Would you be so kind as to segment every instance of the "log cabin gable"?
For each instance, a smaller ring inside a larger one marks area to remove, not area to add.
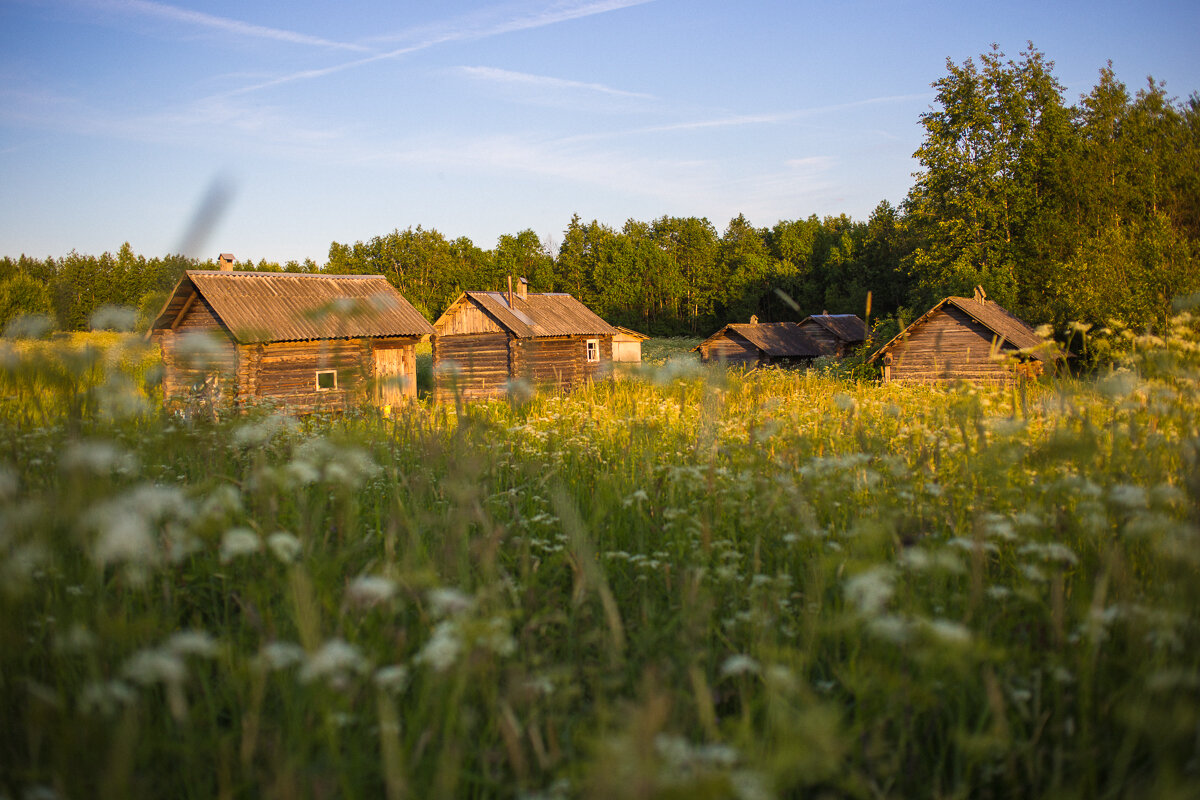
[[[495,333],[507,331],[489,313],[464,293],[435,323],[435,330],[440,336],[482,333]]]

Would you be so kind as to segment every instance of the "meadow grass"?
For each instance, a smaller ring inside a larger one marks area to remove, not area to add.
[[[1006,388],[896,386],[839,378],[830,371],[736,370],[701,366],[685,353],[696,341],[646,343],[646,364],[569,394],[542,392],[462,407],[420,402],[388,419],[366,412],[298,420],[258,412],[218,423],[159,413],[151,358],[118,340],[76,348],[2,346],[0,443],[0,797],[735,797],[1188,797],[1200,794],[1200,396],[1200,325],[1185,313],[1163,338],[1129,336],[1120,366],[1093,377]]]

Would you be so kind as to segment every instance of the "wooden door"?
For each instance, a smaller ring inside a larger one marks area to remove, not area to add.
[[[415,376],[415,349],[410,345],[375,349],[375,372],[378,406],[385,408],[399,404],[407,397],[416,397]]]

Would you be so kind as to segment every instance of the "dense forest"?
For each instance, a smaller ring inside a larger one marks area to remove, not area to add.
[[[431,320],[463,289],[500,289],[509,275],[527,276],[533,291],[570,291],[609,321],[657,335],[709,333],[727,321],[796,319],[817,311],[864,313],[870,292],[874,318],[901,325],[947,294],[968,294],[978,284],[993,298],[1032,322],[1102,324],[1115,317],[1140,328],[1165,321],[1173,298],[1200,291],[1200,94],[1180,101],[1153,79],[1134,93],[1106,65],[1091,91],[1068,106],[1050,61],[1031,45],[1014,60],[996,49],[959,64],[947,59],[947,73],[933,84],[937,99],[919,121],[924,130],[913,187],[899,207],[881,201],[867,220],[811,216],[759,228],[741,214],[719,231],[707,218],[665,216],[648,222],[629,219],[620,230],[573,216],[555,248],[531,230],[502,236],[491,251],[418,225],[351,244],[332,242],[326,263],[237,263],[237,269],[384,274]],[[185,268],[215,268],[215,264],[179,256],[145,258],[126,243],[114,254],[0,258],[0,326],[23,314],[49,314],[63,330],[86,329],[98,309],[111,305],[135,306],[144,325]]]

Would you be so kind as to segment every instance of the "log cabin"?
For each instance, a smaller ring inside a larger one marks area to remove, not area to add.
[[[444,400],[457,396],[473,399],[505,395],[512,380],[522,379],[536,386],[569,390],[609,371],[613,358],[613,338],[618,331],[568,293],[529,293],[526,280],[522,278],[515,293],[510,286],[509,292],[473,291],[463,292],[434,323],[433,356],[437,399]]]
[[[941,382],[961,380],[979,383],[1004,383],[1040,376],[1048,365],[1053,368],[1062,357],[1057,348],[1036,334],[1030,326],[993,301],[988,301],[982,288],[977,288],[974,297],[946,297],[872,355],[871,360],[881,365],[884,381]]]
[[[415,345],[434,330],[427,320],[380,275],[326,275],[232,271],[222,257],[222,270],[187,270],[146,334],[161,345],[164,405],[171,410],[203,410],[218,414],[266,402],[296,414],[343,410],[368,403],[386,410],[416,394]]]
[[[854,314],[823,314],[809,316],[799,323],[800,327],[816,345],[823,355],[835,358],[841,358],[851,354],[865,343],[866,335],[866,323]]]
[[[775,364],[806,364],[822,355],[815,342],[794,322],[759,323],[753,315],[749,324],[729,323],[694,348],[691,352],[698,352],[702,361],[706,363],[719,361],[732,365],[757,366]]]

